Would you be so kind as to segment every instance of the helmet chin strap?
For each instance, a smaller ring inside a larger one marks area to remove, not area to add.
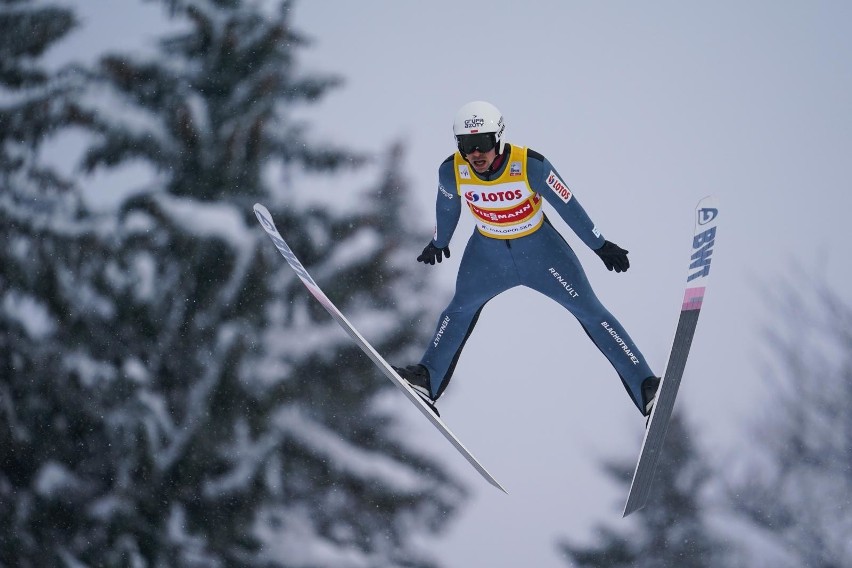
[[[489,174],[489,175],[497,171],[502,165],[504,161],[506,156],[505,147],[503,153],[497,154],[495,158],[489,166],[485,173]]]
[[[507,154],[505,148],[503,152],[504,153],[496,154],[495,158],[489,166],[486,171],[482,172],[481,174],[477,172],[477,175],[490,175],[494,173],[502,166],[504,161]],[[470,160],[467,154],[462,153],[463,158],[470,164]]]

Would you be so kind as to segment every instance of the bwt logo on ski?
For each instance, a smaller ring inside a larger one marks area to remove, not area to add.
[[[469,129],[479,128],[485,125],[485,120],[475,115],[470,119],[465,119],[464,123],[465,129]]]
[[[302,265],[295,255],[278,233],[273,223],[259,212],[255,211],[256,216],[264,228],[271,238],[274,244],[278,249],[301,279],[312,284],[313,286],[318,287],[310,275]]]
[[[689,268],[695,271],[689,274],[687,281],[689,282],[697,278],[709,275],[711,262],[711,257],[715,241],[716,227],[713,227],[695,236],[693,242],[693,248],[694,252],[691,256],[692,261]],[[709,211],[716,211],[714,208]]]
[[[255,212],[257,218],[263,227],[268,233],[273,234],[277,231],[273,223],[257,210]]]
[[[478,202],[480,199],[484,202],[492,202],[509,201],[519,199],[521,199],[523,195],[520,189],[513,190],[494,192],[483,192],[469,191],[465,193],[465,198],[471,202]]]
[[[545,183],[559,196],[562,201],[566,203],[571,199],[572,195],[569,189],[555,173],[552,169]]]
[[[698,211],[698,225],[705,225],[709,223],[715,219],[718,214],[718,209],[714,208],[703,208]]]

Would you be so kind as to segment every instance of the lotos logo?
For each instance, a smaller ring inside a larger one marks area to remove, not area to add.
[[[473,129],[482,127],[485,123],[484,119],[477,116],[478,115],[473,115],[473,117],[469,119],[464,119],[464,127],[467,129]]]
[[[704,225],[714,220],[718,214],[718,209],[714,208],[703,208],[698,211],[698,225]]]
[[[513,190],[490,192],[483,192],[469,191],[465,193],[465,197],[468,201],[475,202],[479,201],[480,199],[484,202],[494,202],[511,201],[521,199],[523,196],[522,190],[518,189]]]
[[[572,195],[569,189],[552,169],[545,183],[559,196],[562,201],[566,203],[571,199]]]

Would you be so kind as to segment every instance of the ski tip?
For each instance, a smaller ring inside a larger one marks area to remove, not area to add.
[[[709,208],[718,208],[718,199],[715,194],[707,195],[700,199],[696,208],[698,209]]]
[[[259,203],[255,203],[253,207],[253,212],[258,220],[267,232],[275,233],[277,230],[273,221],[272,216],[268,209],[263,205]]]

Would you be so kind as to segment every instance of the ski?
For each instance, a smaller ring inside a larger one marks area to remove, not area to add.
[[[394,370],[366,339],[361,335],[319,287],[292,251],[278,231],[267,208],[260,204],[255,204],[253,209],[261,225],[282,255],[308,290],[387,378],[393,382],[415,406],[476,470],[486,480],[495,487],[507,493],[500,483],[489,473],[446,425]]]
[[[719,210],[714,196],[707,196],[699,202],[695,211],[695,223],[689,267],[682,306],[668,361],[648,423],[623,513],[624,517],[640,509],[646,504],[684,370],[696,328],[710,274],[712,256],[715,240]]]

